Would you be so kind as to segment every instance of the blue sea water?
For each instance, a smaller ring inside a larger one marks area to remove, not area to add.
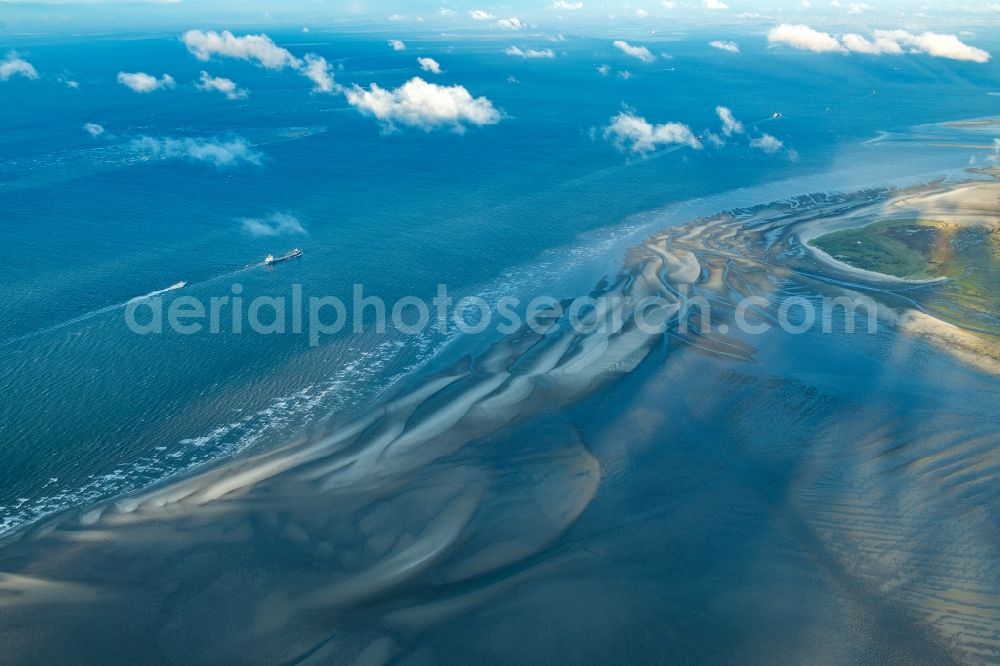
[[[724,208],[800,193],[954,169],[990,152],[982,148],[931,149],[918,142],[881,148],[880,132],[995,114],[997,67],[930,59],[845,57],[774,50],[746,41],[739,58],[708,48],[708,34],[654,44],[672,57],[646,66],[613,49],[608,38],[574,37],[534,44],[558,52],[552,60],[521,60],[502,53],[509,41],[464,40],[461,36],[358,34],[314,30],[310,33],[269,31],[274,40],[297,54],[316,52],[335,64],[339,83],[394,87],[419,74],[417,55],[439,59],[445,72],[433,79],[489,98],[504,115],[500,123],[464,132],[389,131],[349,106],[341,95],[313,94],[304,78],[238,61],[199,62],[186,51],[177,33],[86,36],[21,36],[8,42],[46,76],[0,83],[0,230],[5,258],[0,264],[0,534],[51,512],[110,497],[242,451],[272,447],[371,401],[400,377],[420,370],[447,346],[454,355],[476,342],[449,335],[338,334],[313,347],[304,335],[137,335],[126,328],[122,303],[185,280],[184,294],[205,298],[230,294],[238,281],[245,297],[286,295],[298,283],[307,295],[349,297],[354,283],[390,302],[409,295],[430,299],[441,283],[454,295],[532,295],[584,287],[620,261],[624,247],[643,232]],[[602,128],[626,106],[655,123],[674,121],[717,132],[716,105],[728,106],[752,133],[769,132],[788,148],[772,156],[736,140],[721,149],[671,151],[644,157],[622,153],[603,137]],[[139,137],[247,140],[261,160],[224,167],[183,159],[152,159],[134,146]],[[172,74],[178,88],[139,96],[115,82],[121,70]],[[259,237],[246,232],[242,219],[294,215],[305,232]],[[251,92],[235,102],[194,88],[201,70],[231,78]],[[268,270],[258,265],[262,257],[298,246],[305,257]],[[409,49],[396,53],[386,46],[388,37],[405,37]],[[979,35],[981,47],[999,51],[996,37]],[[97,122],[106,132],[93,138],[82,127]]]

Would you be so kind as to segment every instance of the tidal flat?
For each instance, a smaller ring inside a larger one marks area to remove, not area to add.
[[[0,543],[0,640],[11,663],[67,661],[85,653],[96,663],[460,663],[501,658],[529,663],[606,660],[764,663],[780,653],[792,661],[943,664],[1000,660],[1000,525],[996,511],[1000,482],[1000,360],[995,333],[966,324],[985,315],[947,299],[948,281],[914,282],[820,257],[808,239],[892,217],[986,219],[999,189],[994,180],[805,195],[706,217],[657,232],[635,247],[590,293],[609,297],[621,327],[580,332],[553,313],[544,332],[523,330],[411,379],[386,399],[288,446],[175,479],[149,490],[35,525]],[[835,309],[827,331],[778,327],[783,299],[811,301],[862,295],[873,299],[875,311]],[[660,300],[658,334],[636,326],[636,304],[652,295]]]

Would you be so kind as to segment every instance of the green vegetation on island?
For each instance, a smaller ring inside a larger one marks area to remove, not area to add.
[[[901,278],[916,279],[932,279],[959,275],[964,271],[952,261],[954,254],[950,247],[952,238],[962,229],[957,225],[925,220],[883,220],[861,228],[834,232],[813,240],[812,244],[836,259],[855,267]]]
[[[834,232],[813,240],[809,243],[835,259],[854,267],[901,278],[923,280],[947,278],[947,282],[934,291],[936,297],[934,307],[940,314],[949,313],[949,321],[983,328],[982,315],[993,321],[1000,310],[1000,229],[994,227],[965,225],[937,221],[912,220],[883,220],[860,228]]]

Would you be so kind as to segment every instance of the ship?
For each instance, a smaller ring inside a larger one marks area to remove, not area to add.
[[[290,252],[279,257],[276,257],[272,255],[268,255],[263,262],[265,266],[269,266],[296,258],[303,255],[302,249],[295,248]]]

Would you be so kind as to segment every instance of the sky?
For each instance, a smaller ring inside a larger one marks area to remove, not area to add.
[[[196,21],[212,26],[235,21],[245,25],[290,25],[307,22],[318,26],[392,24],[413,29],[490,30],[511,32],[580,27],[598,31],[601,26],[628,24],[640,28],[710,25],[752,25],[790,22],[826,26],[845,26],[919,30],[930,30],[949,25],[995,25],[1000,19],[1000,1],[957,0],[914,2],[902,0],[635,0],[611,2],[601,0],[510,0],[500,3],[441,0],[81,0],[0,0],[0,33],[87,28],[150,28]]]

